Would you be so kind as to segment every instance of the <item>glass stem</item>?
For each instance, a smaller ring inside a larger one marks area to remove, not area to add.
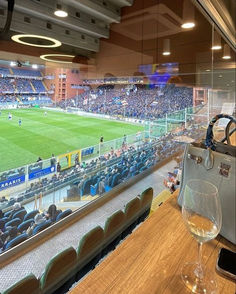
[[[197,271],[197,275],[200,280],[204,279],[203,278],[203,274],[202,259],[202,242],[198,242],[198,260]]]

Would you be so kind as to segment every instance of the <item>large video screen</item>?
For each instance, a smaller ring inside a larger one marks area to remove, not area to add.
[[[169,82],[171,77],[174,76],[178,75],[179,69],[178,63],[164,63],[160,64],[150,64],[140,65],[139,67],[139,71],[144,73],[148,79],[149,85],[152,87],[157,87],[161,88],[163,87]]]

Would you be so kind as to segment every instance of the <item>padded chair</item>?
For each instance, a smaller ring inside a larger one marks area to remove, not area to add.
[[[72,210],[70,209],[66,209],[66,210],[58,214],[56,218],[56,221],[58,221],[64,218],[72,213]]]
[[[121,177],[120,173],[118,173],[114,175],[112,181],[111,186],[112,188],[116,186],[116,184],[117,186]]]
[[[14,218],[16,219],[12,219],[12,220],[5,223],[5,230],[6,228],[7,227],[12,226],[10,227],[17,226],[22,222],[20,218]]]
[[[24,216],[24,221],[25,221],[29,219],[33,219],[38,212],[39,214],[39,211],[38,210],[34,210],[28,213]]]
[[[142,213],[140,217],[139,218],[139,222],[141,222],[145,220],[148,216],[150,212],[152,202],[153,198],[153,188],[150,187],[143,191],[140,197],[141,205],[141,209]]]
[[[17,231],[21,233],[27,230],[30,226],[33,222],[34,224],[34,219],[29,219],[25,221],[19,225],[18,225],[17,229],[19,230]]]
[[[54,293],[58,289],[59,289],[63,284],[66,289],[66,285],[64,285],[67,281],[71,279],[75,273],[75,270],[77,262],[77,255],[75,250],[73,247],[69,247],[52,258],[47,265],[41,277],[40,282],[40,288],[43,294],[47,294]],[[67,291],[62,292],[66,294]],[[69,281],[72,282],[74,281]]]
[[[86,195],[90,193],[90,186],[92,183],[92,179],[87,179],[83,184],[83,185],[80,191],[80,196],[82,196]]]
[[[33,229],[33,234],[31,235],[34,235],[42,231],[47,228],[52,224],[51,220],[48,220],[38,225]]]
[[[33,274],[30,274],[24,278],[13,285],[3,292],[3,294],[40,294],[39,281]]]
[[[126,217],[124,212],[120,210],[112,214],[106,221],[104,231],[105,244],[104,248],[102,252],[102,256],[106,255],[109,251],[114,250],[118,243],[120,242],[121,238],[122,229],[123,229]]]
[[[26,234],[22,234],[18,236],[13,239],[6,244],[5,250],[10,249],[26,240],[28,237],[28,235]]]
[[[12,210],[9,211],[4,213],[4,217],[8,217],[9,219],[10,214],[11,216]]]
[[[123,232],[122,235],[123,238],[127,236],[128,234],[132,233],[133,229],[134,229],[138,222],[138,219],[141,207],[141,202],[140,198],[137,197],[133,199],[126,204],[125,211],[127,227]]]
[[[13,213],[12,219],[19,218],[20,218],[22,222],[24,218],[24,217],[27,213],[27,212],[24,208],[22,209],[14,214]]]
[[[90,188],[90,194],[91,196],[95,196],[98,192],[98,187],[99,183],[94,184],[96,185],[91,185]]]
[[[94,268],[97,263],[100,259],[103,246],[104,238],[104,233],[103,229],[99,226],[97,226],[86,234],[83,237],[80,241],[79,244],[77,251],[78,261],[78,267],[79,271],[77,274],[77,279],[79,279],[83,276],[88,272]]]
[[[121,177],[123,179],[125,179],[127,177],[129,173],[129,169],[127,168],[122,172]]]
[[[0,230],[3,231],[5,230],[5,220],[1,219],[0,220]]]

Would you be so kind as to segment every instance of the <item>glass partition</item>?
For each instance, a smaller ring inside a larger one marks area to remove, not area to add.
[[[0,64],[0,138],[1,142],[0,175],[0,208],[6,213],[12,210],[14,203],[20,202],[28,212],[37,209],[46,215],[49,206],[54,203],[59,210],[78,209],[119,185],[123,185],[136,176],[151,170],[161,161],[183,151],[185,143],[191,140],[200,140],[205,136],[206,128],[212,117],[222,112],[235,116],[235,49],[214,23],[195,4],[200,1],[182,0],[178,1],[164,0],[135,0],[131,6],[122,8],[120,23],[109,24],[109,38],[100,39],[99,52],[89,51],[68,64],[44,62],[36,72],[25,64],[20,68],[11,65],[9,53]],[[222,135],[221,129],[226,126],[227,121],[221,121],[216,129],[216,135]],[[39,51],[34,51],[37,56]]]

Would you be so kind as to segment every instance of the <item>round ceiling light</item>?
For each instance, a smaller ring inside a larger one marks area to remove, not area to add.
[[[195,27],[195,23],[191,22],[187,22],[185,23],[184,23],[180,26],[184,29],[189,29]]]
[[[46,61],[60,63],[72,63],[72,59],[76,56],[73,55],[61,54],[44,54],[46,55],[41,55],[40,58]],[[61,60],[60,58],[64,58],[64,61],[63,59]]]
[[[57,10],[54,12],[54,16],[55,15],[59,17],[62,17],[63,18],[68,16],[68,13],[66,11],[62,10]]]
[[[18,43],[30,46],[48,48],[53,48],[61,46],[62,44],[61,42],[53,38],[48,37],[39,35],[29,34],[18,34],[11,37],[12,40]],[[43,44],[34,43],[33,40],[38,41],[36,42],[40,42]],[[30,41],[24,41],[21,39],[27,39]],[[43,43],[44,41],[44,45]]]

